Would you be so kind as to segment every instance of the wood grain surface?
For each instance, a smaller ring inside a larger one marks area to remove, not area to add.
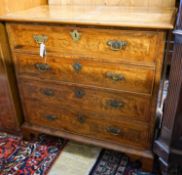
[[[159,8],[133,7],[127,8],[116,6],[112,7],[104,6],[43,6],[14,14],[14,13],[0,19],[9,21],[6,26],[14,59],[14,64],[23,106],[26,124],[35,131],[39,126],[43,132],[55,135],[58,133],[63,136],[87,143],[92,143],[100,145],[105,142],[106,146],[111,146],[121,148],[125,145],[134,149],[134,154],[138,154],[138,150],[143,150],[142,156],[146,150],[150,151],[155,123],[155,113],[157,101],[157,96],[162,68],[165,39],[166,34],[164,30],[157,30],[173,28],[173,24],[175,8],[163,9]],[[35,36],[41,35],[48,38],[45,42],[47,53],[45,59],[41,59],[39,55],[39,50],[40,44],[36,43]],[[107,43],[111,41],[117,44],[113,45],[118,48],[118,42],[128,43],[119,49],[114,50]],[[80,38],[76,42],[70,32],[76,31],[80,34]],[[154,158],[150,154],[147,154],[150,160],[147,164],[151,167],[153,163],[149,162]],[[124,28],[120,27],[139,27],[138,29]],[[114,23],[110,17],[116,16]],[[66,24],[77,24],[75,25],[64,25]],[[94,140],[91,142],[87,140],[92,139]],[[125,21],[130,21],[126,25]],[[106,27],[102,26],[97,25],[106,25]],[[140,29],[144,27],[148,29]],[[49,22],[53,24],[48,25]]]
[[[139,66],[127,64],[117,64],[106,62],[107,63],[94,61],[88,59],[72,58],[71,56],[67,58],[61,57],[57,57],[47,56],[47,61],[45,64],[44,59],[42,59],[37,55],[19,54],[15,54],[15,60],[16,68],[18,76],[25,77],[30,76],[28,77],[33,77],[41,79],[74,83],[87,85],[90,86],[94,86],[124,91],[129,91],[135,93],[139,93],[151,95],[153,90],[154,81],[155,75],[155,67],[151,67]],[[48,70],[41,70],[36,66],[48,66]],[[80,71],[75,70],[74,66],[80,66]]]
[[[92,113],[89,113],[85,110],[81,111],[70,107],[67,108],[63,106],[59,105],[51,105],[45,102],[37,100],[27,100],[25,104],[24,103],[28,118],[27,121],[31,124],[37,125],[50,128],[59,129],[59,130],[72,133],[89,137],[94,139],[98,139],[108,141],[112,143],[123,144],[128,144],[137,147],[141,149],[145,149],[150,147],[149,139],[148,126],[146,125],[142,125],[132,122],[120,121],[116,122],[105,120],[101,120],[101,116],[96,112],[94,118]],[[94,119],[97,117],[97,120]]]
[[[17,87],[15,76],[14,69],[12,62],[10,50],[6,30],[4,24],[0,23],[0,86],[1,84],[0,93],[0,130],[11,132],[18,131],[20,131],[20,126],[22,122],[21,109],[19,102],[18,92]],[[1,0],[0,3],[0,17],[1,15],[5,15],[8,13],[26,9],[45,4],[47,4],[47,0],[18,0],[14,1],[10,0]],[[18,132],[15,133],[18,134]]]
[[[175,0],[49,0],[49,4],[52,5],[52,4],[59,5],[104,5],[109,6],[113,5],[122,6],[138,6],[143,7],[141,6],[152,7],[174,7],[175,5]]]
[[[19,103],[18,93],[15,79],[14,74],[10,51],[9,44],[8,46],[8,41],[4,25],[0,23],[0,86],[1,84],[0,93],[0,130],[3,130],[16,131],[20,129],[20,124],[22,120],[21,117],[20,107],[18,101]]]
[[[3,8],[0,8],[0,15],[2,15],[12,12],[10,13],[17,11],[28,9],[34,7],[47,4],[47,0],[18,0],[14,1],[10,0],[1,0],[0,5]]]
[[[166,32],[162,29],[173,29],[176,11],[173,0],[145,0],[127,1],[121,0],[77,1],[71,0],[49,1],[50,4],[58,3],[62,5],[47,5],[36,7],[47,3],[43,0],[37,1],[32,0],[23,5],[23,1],[19,1],[20,5],[16,2],[22,11],[11,13],[8,12],[18,10],[16,5],[10,6],[2,11],[9,14],[0,18],[0,21],[12,21],[7,26],[8,34],[14,60],[13,65],[16,70],[16,76],[18,83],[20,95],[25,117],[24,129],[32,130],[60,136],[86,143],[90,143],[101,146],[114,149],[142,157],[146,169],[151,169],[153,157],[150,151],[155,123],[155,113],[157,101],[157,96],[161,75]],[[41,72],[37,70],[35,64],[43,64],[45,60],[39,57],[39,46],[34,39],[34,35],[44,35],[49,37],[46,43],[47,51],[46,62],[50,67],[47,72]],[[128,44],[118,51],[112,50],[107,41],[123,41]],[[70,34],[75,30],[80,33],[80,40],[75,42]],[[1,71],[0,79],[5,84],[6,81],[4,72]],[[4,66],[1,58],[0,60],[0,68]],[[7,92],[3,91],[0,94],[2,96]],[[6,48],[8,42],[4,40]],[[75,70],[74,65],[79,65]],[[13,66],[11,60],[9,65]],[[32,7],[36,8],[28,9]]]
[[[48,6],[41,6],[26,10],[13,13],[0,17],[0,21],[12,21],[27,22],[56,23],[60,24],[60,23],[64,24],[87,25],[108,26],[127,27],[144,28],[173,29],[175,20],[176,10],[174,7],[170,8],[159,8],[137,7],[110,6],[68,6],[50,5]]]
[[[42,103],[42,102],[50,104],[50,108],[55,106],[59,106],[76,109],[81,112],[84,111],[94,114],[93,118],[97,119],[94,115],[100,115],[99,120],[116,121],[114,122],[125,120],[125,121],[137,123],[143,122],[144,125],[148,123],[151,120],[149,114],[148,116],[150,105],[150,96],[139,95],[123,92],[116,92],[112,90],[104,90],[101,88],[93,88],[76,85],[61,83],[53,83],[46,81],[29,79],[25,78],[20,78],[19,84],[20,84],[22,96],[23,96],[24,102],[38,100]],[[113,102],[116,105],[112,105]]]
[[[83,135],[90,137],[94,134],[95,130],[89,129],[100,124],[97,123],[103,122],[103,130],[108,129],[113,135],[120,135],[121,131],[120,125],[125,126],[121,123],[126,122],[126,128],[124,133],[130,132],[118,140],[118,143],[127,144],[132,147],[145,148],[149,149],[153,135],[155,116],[156,102],[162,66],[165,40],[165,32],[154,30],[129,30],[114,29],[102,27],[83,27],[67,26],[49,25],[51,26],[32,24],[8,23],[7,29],[10,39],[10,43],[14,58],[14,63],[23,105],[26,122],[33,125],[40,123],[45,127],[51,129],[53,125],[50,121],[57,123],[56,128],[64,132],[70,132]],[[34,40],[34,36],[42,35],[48,37],[45,43],[47,51],[46,59],[42,59],[39,55],[39,44]],[[117,51],[113,51],[107,44],[107,40],[123,40],[128,42],[127,47]],[[143,144],[139,145],[136,141],[131,142],[131,138],[137,138],[136,134],[140,127],[146,129],[141,131],[146,133]],[[68,124],[74,117],[77,123],[83,124],[88,118],[88,122],[85,129],[76,132],[72,127],[72,123]],[[81,34],[80,40],[74,41],[70,33],[75,30]],[[108,135],[104,132],[96,140],[107,140]],[[137,129],[131,134],[130,129],[136,127],[132,125],[137,125]],[[60,121],[68,122],[65,127],[60,124]],[[47,65],[45,70],[39,67]],[[117,139],[113,139],[113,143],[117,144]],[[116,76],[116,78],[111,78],[110,74]],[[50,114],[46,114],[50,106]],[[30,109],[37,109],[36,112]],[[105,126],[110,123],[112,126]],[[125,136],[129,134],[132,137]],[[28,83],[24,82],[28,79]]]
[[[11,42],[11,46],[13,50],[18,52],[27,51],[27,53],[32,53],[39,54],[39,46],[41,46],[34,41],[34,36],[42,35],[48,37],[47,41],[45,43],[47,51],[47,54],[56,54],[59,56],[69,56],[88,57],[94,59],[98,61],[117,62],[117,63],[122,62],[139,64],[150,65],[154,66],[157,58],[156,53],[158,53],[158,48],[157,44],[163,44],[165,37],[165,33],[158,31],[138,31],[128,30],[106,29],[78,27],[71,26],[67,27],[55,25],[48,26],[44,25],[39,25],[17,24],[8,23],[7,28],[10,38]],[[111,49],[111,47],[106,44],[110,41],[122,41],[128,43],[124,47],[117,51]],[[70,32],[72,32],[75,30],[80,33],[80,40],[75,42],[71,36]]]

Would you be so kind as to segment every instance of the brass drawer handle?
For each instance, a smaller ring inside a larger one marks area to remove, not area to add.
[[[53,90],[49,89],[43,89],[42,92],[44,95],[51,97],[55,95]]]
[[[86,120],[85,116],[80,114],[78,114],[77,119],[79,122],[79,123],[84,124]]]
[[[44,116],[45,119],[49,121],[54,121],[58,119],[58,117],[54,115],[48,115]]]
[[[119,74],[111,72],[107,72],[106,75],[106,77],[114,81],[120,81],[125,80],[125,77],[121,74]]]
[[[129,44],[125,41],[124,41],[111,40],[107,42],[107,44],[110,48],[110,49],[114,51],[118,51],[122,49]]]
[[[41,72],[45,72],[49,70],[50,68],[50,66],[48,64],[38,63],[36,65],[35,63],[35,68],[39,70]]]
[[[114,100],[108,100],[106,103],[107,105],[111,107],[116,109],[124,107],[124,103],[120,101]]]
[[[44,43],[48,40],[48,36],[42,35],[34,35],[33,37],[36,43],[39,44]]]
[[[74,63],[72,66],[73,68],[76,72],[80,72],[82,68],[82,65],[79,63]]]
[[[80,89],[78,89],[74,91],[75,95],[77,98],[81,98],[85,96],[85,91]]]
[[[115,136],[117,136],[121,134],[121,129],[114,127],[109,127],[105,130],[107,130],[107,132]]]

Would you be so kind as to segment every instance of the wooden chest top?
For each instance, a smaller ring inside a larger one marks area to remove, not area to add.
[[[30,9],[13,13],[10,13],[5,16],[0,17],[0,21],[8,21],[31,22],[57,23],[68,24],[91,25],[100,26],[104,26],[127,27],[148,28],[161,29],[171,29],[174,27],[174,23],[176,11],[174,7],[169,8],[147,7],[134,7],[112,6],[89,6],[71,5],[73,6],[65,5],[60,6],[56,5],[46,5]]]

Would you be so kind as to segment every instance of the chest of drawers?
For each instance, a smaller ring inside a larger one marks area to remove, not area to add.
[[[75,21],[72,23],[68,21],[69,24],[59,23],[55,20],[51,25],[49,20],[45,21],[21,19],[15,22],[12,17],[7,17],[6,29],[8,34],[13,57],[14,64],[25,120],[23,127],[24,130],[32,130],[60,136],[86,143],[98,145],[128,153],[142,160],[145,169],[150,169],[152,165],[153,156],[151,152],[151,147],[154,134],[156,104],[159,85],[161,76],[166,34],[165,30],[154,29],[150,28],[150,22],[147,29],[141,28],[122,28],[117,24],[113,25],[99,24],[88,21],[84,23],[84,17],[80,23]],[[46,53],[44,58],[40,57],[39,52],[41,44],[46,45]],[[28,21],[29,23],[21,22]]]
[[[158,85],[160,78],[165,36],[164,32],[157,31],[110,29],[99,28],[69,27],[54,25],[50,26],[25,24],[18,24],[8,23],[7,28],[14,57],[14,62],[25,115],[25,121],[29,124],[79,135],[87,138],[119,145],[127,145],[131,147],[136,147],[141,150],[150,149],[153,135],[154,119]],[[47,50],[46,58],[39,57],[39,44],[36,42],[35,37],[46,37],[45,43]],[[74,30],[80,35],[80,39],[75,42],[71,34]],[[119,47],[118,42],[128,43],[125,46]],[[107,44],[113,41],[113,46]]]

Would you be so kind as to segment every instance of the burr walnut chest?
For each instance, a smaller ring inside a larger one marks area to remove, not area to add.
[[[175,8],[160,9],[154,8],[154,9],[134,7],[129,8],[114,6],[109,7],[103,6],[57,6],[51,5],[40,7],[7,15],[1,18],[5,22],[13,58],[13,62],[16,72],[16,76],[24,114],[24,120],[23,129],[46,133],[60,136],[82,142],[98,145],[128,153],[143,160],[144,168],[147,169],[151,168],[153,156],[151,152],[151,147],[154,134],[156,105],[159,85],[161,76],[165,43],[167,30],[172,29],[175,11]]]

